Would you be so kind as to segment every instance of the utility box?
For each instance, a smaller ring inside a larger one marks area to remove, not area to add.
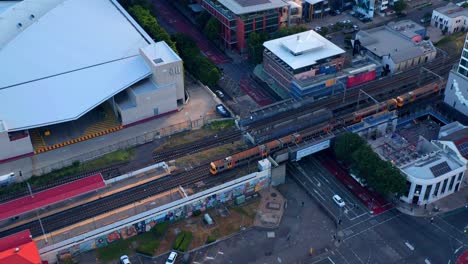
[[[204,219],[207,224],[209,225],[213,224],[213,221],[209,214],[208,213],[204,215]]]
[[[244,203],[245,203],[245,195],[241,195],[235,198],[235,203],[236,205],[240,205]]]

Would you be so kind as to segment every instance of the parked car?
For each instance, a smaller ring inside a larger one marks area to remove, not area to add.
[[[316,26],[314,30],[317,31],[321,31],[322,28],[319,26],[317,26],[317,28]]]
[[[425,17],[421,19],[420,22],[423,24],[431,22],[431,17]]]
[[[230,117],[231,115],[229,111],[227,110],[223,104],[219,104],[216,106],[216,110],[221,116],[226,117]]]
[[[124,255],[120,257],[120,260],[121,264],[131,264],[127,255]]]
[[[353,25],[353,29],[356,31],[358,31],[360,29],[358,25]]]
[[[166,259],[166,264],[171,264],[175,263],[175,261],[178,255],[176,252],[171,252],[167,260]]]
[[[219,98],[223,98],[224,96],[223,92],[219,90],[216,90],[215,93]]]
[[[344,207],[345,206],[345,202],[342,200],[340,196],[335,194],[332,198],[335,203],[340,207]]]

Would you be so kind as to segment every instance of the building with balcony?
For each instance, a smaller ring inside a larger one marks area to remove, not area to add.
[[[269,33],[278,30],[282,22],[287,24],[288,20],[288,14],[290,13],[296,17],[300,11],[296,5],[287,3],[282,0],[257,0],[253,1],[243,0],[203,0],[201,4],[204,9],[219,21],[221,26],[220,37],[224,46],[229,49],[234,49],[244,53],[247,45],[246,41],[250,33],[255,32],[265,32]]]
[[[445,6],[434,9],[432,14],[431,21],[431,26],[435,27],[450,34],[455,32],[464,31],[468,29],[468,8],[464,8],[453,3],[449,3]]]
[[[423,40],[418,41],[423,38],[412,29],[407,31],[407,26],[402,26],[397,24],[393,27],[388,25],[360,31],[355,35],[355,40],[359,40],[358,49],[373,57],[384,65],[384,68],[388,68],[392,73],[407,70],[417,65],[425,63],[434,59],[437,53],[436,49],[430,41]],[[403,31],[399,29],[403,27]]]

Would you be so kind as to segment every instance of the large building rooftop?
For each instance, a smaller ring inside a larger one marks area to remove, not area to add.
[[[216,0],[223,5],[232,12],[237,15],[241,15],[244,14],[257,12],[272,9],[279,8],[283,7],[287,5],[283,0]]]
[[[346,52],[319,34],[312,30],[277,39],[271,40],[264,43],[263,46],[288,65],[293,69],[299,69],[307,66],[316,64],[317,61],[345,53]]]
[[[362,46],[379,57],[389,55],[395,63],[397,63],[405,61],[415,57],[419,57],[435,49],[431,43],[424,41],[420,43],[415,43],[409,38],[387,26],[383,26],[363,31],[359,31],[355,37],[360,40]]]
[[[31,10],[37,9],[33,1],[25,0],[21,10],[8,10],[7,20],[2,21],[3,25],[9,24],[13,26],[7,34],[11,34],[11,30],[18,31],[15,36],[0,48],[0,115],[5,130],[12,131],[33,128],[77,119],[109,98],[151,74],[151,69],[140,54],[140,49],[154,43],[151,39],[115,0],[62,0],[57,4],[57,0],[49,0],[52,6],[41,15],[39,19],[31,18],[31,24],[22,28],[11,22],[24,20],[25,13],[29,15],[27,2],[31,2]]]
[[[464,16],[468,17],[468,8],[464,8],[455,4],[450,2],[445,6],[437,8],[433,11],[436,11],[448,17],[455,18],[460,16]]]
[[[411,20],[403,20],[399,21],[393,22],[388,23],[388,26],[392,28],[393,30],[397,31],[407,37],[412,39],[413,38],[418,36],[419,35],[420,37],[420,32],[425,30],[425,28],[421,25]]]

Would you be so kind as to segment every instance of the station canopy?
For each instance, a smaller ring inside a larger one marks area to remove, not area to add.
[[[155,43],[121,7],[115,0],[63,0],[39,17],[31,16],[34,9],[33,0],[24,0],[3,13],[8,21],[1,22],[13,24],[19,32],[0,48],[0,118],[6,131],[16,131],[60,123],[77,119],[103,102],[142,79],[151,75],[151,69],[140,54],[139,49]]]

